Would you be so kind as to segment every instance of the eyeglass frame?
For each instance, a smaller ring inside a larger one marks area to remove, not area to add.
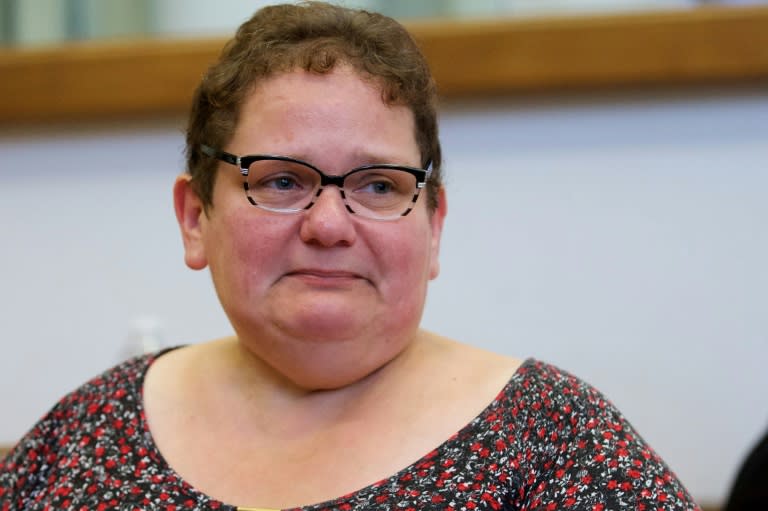
[[[348,212],[363,218],[382,221],[392,221],[408,215],[412,210],[420,195],[421,190],[425,187],[432,172],[431,160],[426,163],[425,168],[419,168],[395,164],[368,164],[356,167],[340,175],[329,175],[313,165],[305,161],[287,156],[267,154],[258,154],[239,156],[201,144],[200,148],[203,154],[221,161],[238,167],[244,179],[243,185],[246,196],[250,204],[263,210],[281,214],[293,214],[310,209],[327,185],[336,185],[339,189],[344,205]],[[251,197],[247,178],[249,174],[249,168],[252,163],[265,160],[290,162],[305,166],[316,172],[320,177],[320,183],[317,191],[306,206],[296,209],[285,209],[271,208],[259,204]],[[352,209],[347,200],[344,187],[344,181],[350,175],[358,172],[377,168],[404,171],[416,177],[416,189],[411,202],[403,213],[388,217],[373,217],[359,214]]]

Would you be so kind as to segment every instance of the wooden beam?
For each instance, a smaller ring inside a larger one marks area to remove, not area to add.
[[[507,93],[576,88],[684,84],[768,79],[768,8],[720,8],[702,7],[683,11],[608,16],[466,22],[445,24],[425,24],[412,27],[429,59],[441,91],[445,95],[474,95],[484,93]]]
[[[127,42],[70,44],[46,49],[3,50],[0,56],[0,122],[66,120],[151,116],[183,112],[188,108],[193,90],[209,64],[214,61],[223,44],[223,40],[191,40],[179,41],[141,40]]]
[[[469,96],[596,88],[768,81],[768,6],[745,7],[701,7],[684,10],[633,14],[463,21],[448,20],[406,23],[423,47],[444,97]],[[145,117],[185,113],[194,87],[224,45],[224,39],[200,40],[148,40],[70,44],[44,49],[0,49],[0,124]]]

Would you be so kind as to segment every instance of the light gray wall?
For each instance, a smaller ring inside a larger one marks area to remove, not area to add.
[[[591,99],[558,98],[533,102],[498,102],[446,105],[441,118],[448,177],[449,212],[442,254],[442,274],[431,288],[424,324],[430,329],[507,354],[543,358],[575,373],[604,391],[671,465],[699,500],[721,502],[746,449],[768,425],[768,269],[768,199],[768,92],[713,91],[690,96],[620,96]],[[131,330],[139,317],[154,319],[166,344],[197,342],[230,332],[206,273],[186,270],[171,208],[171,182],[182,168],[180,120],[159,123],[79,128],[8,130],[0,134],[0,283],[0,334],[4,369],[0,373],[0,442],[13,442],[65,392],[119,360],[131,346]]]

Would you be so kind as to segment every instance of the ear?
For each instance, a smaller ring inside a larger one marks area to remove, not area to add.
[[[189,268],[196,270],[204,269],[207,265],[207,258],[205,254],[205,246],[202,229],[205,218],[205,213],[202,202],[191,184],[191,175],[183,174],[176,178],[173,191],[176,217],[182,234],[185,256],[185,262]]]
[[[447,203],[445,189],[441,187],[438,193],[438,201],[437,208],[431,214],[430,222],[431,226],[430,266],[430,271],[429,276],[430,280],[434,279],[438,276],[440,268],[439,263],[439,252],[444,220],[447,213]]]

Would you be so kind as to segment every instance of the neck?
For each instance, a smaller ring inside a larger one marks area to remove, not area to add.
[[[291,430],[302,429],[308,424],[319,427],[344,421],[354,421],[356,417],[369,414],[371,407],[381,407],[388,396],[398,395],[392,389],[403,388],[420,373],[410,369],[423,360],[434,347],[435,341],[432,335],[419,331],[413,340],[396,356],[378,369],[347,385],[329,390],[302,387],[272,368],[235,338],[224,340],[217,344],[218,356],[211,358],[219,361],[215,372],[225,387],[223,395],[231,396],[239,404],[240,413],[255,413],[261,417],[281,417],[281,427]]]

